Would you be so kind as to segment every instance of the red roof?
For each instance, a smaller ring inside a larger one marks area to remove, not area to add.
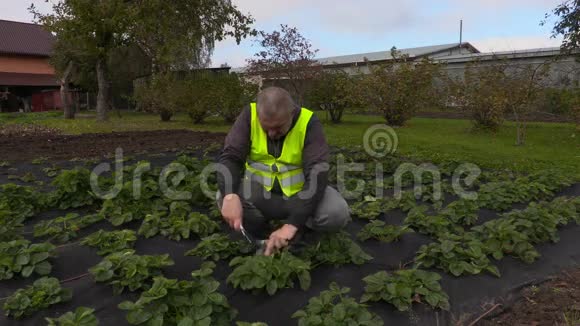
[[[32,74],[14,73],[0,72],[0,86],[58,86],[59,84],[57,79],[55,75],[45,74]]]
[[[0,20],[0,54],[39,56],[50,56],[52,48],[55,38],[51,33],[43,29],[41,25],[3,20]]]

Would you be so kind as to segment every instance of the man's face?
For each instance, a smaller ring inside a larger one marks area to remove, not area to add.
[[[265,117],[259,116],[259,120],[262,127],[267,134],[270,139],[277,140],[281,138],[287,134],[291,126],[292,119],[292,115],[288,112],[283,112],[269,117]]]

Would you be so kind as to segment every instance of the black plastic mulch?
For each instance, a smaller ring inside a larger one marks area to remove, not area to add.
[[[508,257],[496,263],[501,273],[501,279],[487,274],[475,276],[454,277],[439,270],[433,270],[443,275],[442,286],[450,297],[451,312],[434,311],[423,305],[415,304],[412,311],[406,313],[398,312],[392,305],[385,303],[371,303],[371,310],[381,316],[386,325],[448,325],[460,320],[467,321],[475,319],[495,303],[508,305],[517,297],[519,290],[524,286],[541,282],[562,270],[580,265],[580,226],[570,224],[559,231],[560,239],[559,243],[536,246],[542,256],[534,263],[529,265]],[[364,289],[363,277],[381,270],[397,270],[401,265],[411,262],[420,246],[433,240],[420,234],[407,234],[398,242],[387,244],[371,241],[360,243],[361,247],[375,259],[362,266],[345,266],[337,268],[322,266],[311,272],[312,284],[309,290],[285,289],[270,297],[266,294],[256,295],[232,288],[224,282],[231,271],[227,262],[219,262],[213,276],[222,283],[220,291],[227,295],[231,305],[238,310],[237,320],[250,322],[261,321],[273,325],[297,325],[291,315],[306,304],[309,298],[316,296],[332,282],[351,288],[350,295],[360,299]],[[116,307],[123,300],[137,300],[139,293],[125,293],[115,297],[110,286],[96,282],[89,275],[62,284],[74,290],[72,301],[56,305],[39,312],[28,318],[16,321],[0,315],[0,325],[45,325],[44,317],[56,317],[80,306],[93,307],[101,325],[127,325],[124,312]],[[189,279],[192,270],[198,269],[202,261],[196,257],[184,256],[184,252],[194,247],[200,240],[183,240],[178,243],[159,236],[149,239],[138,238],[135,247],[138,254],[169,254],[176,264],[165,269],[164,275],[169,278]],[[53,268],[51,275],[61,280],[67,280],[84,274],[101,260],[94,249],[78,245],[69,245],[57,249],[58,257],[52,260]],[[34,278],[0,281],[0,297],[9,296],[17,289],[33,283]],[[40,179],[51,181],[42,174],[42,165],[23,164],[7,174],[21,174],[31,171]],[[40,214],[27,222],[28,231],[38,221],[63,215],[69,211],[53,211]],[[114,229],[108,222],[104,221],[82,231],[81,237],[100,229]],[[169,153],[166,157],[144,157],[155,165],[167,164],[175,158]],[[403,212],[395,211],[384,218],[390,223],[400,223],[405,216]],[[558,195],[580,196],[580,183],[561,191]],[[355,219],[346,230],[354,236],[366,222]],[[496,218],[497,213],[481,209],[479,223]],[[0,183],[15,182],[6,178],[8,167],[0,168]],[[138,220],[122,227],[137,229],[140,224]],[[68,168],[80,163],[63,162],[55,164]],[[520,209],[526,205],[516,205]]]

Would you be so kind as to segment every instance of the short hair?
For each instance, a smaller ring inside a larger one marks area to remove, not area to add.
[[[276,116],[282,113],[286,113],[291,114],[292,111],[297,107],[291,96],[289,92],[282,88],[278,87],[269,87],[262,90],[257,96],[257,110],[259,115],[263,117],[271,117]]]

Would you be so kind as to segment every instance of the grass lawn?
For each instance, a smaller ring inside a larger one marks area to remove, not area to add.
[[[580,133],[572,124],[558,123],[530,123],[528,127],[528,137],[526,146],[515,146],[515,125],[508,121],[497,134],[471,131],[471,123],[467,120],[414,118],[404,127],[395,129],[398,136],[399,145],[397,150],[399,154],[437,162],[448,159],[453,159],[474,163],[486,168],[506,168],[518,171],[529,171],[554,167],[558,167],[576,174],[580,177]],[[84,114],[74,120],[63,120],[60,113],[12,114],[0,114],[0,123],[34,123],[60,129],[69,134],[120,131],[168,129],[182,129],[227,132],[230,126],[224,123],[218,118],[211,118],[203,125],[193,125],[186,115],[179,115],[173,118],[171,122],[160,122],[158,115],[129,112],[123,112],[120,118],[114,111],[109,114],[110,120],[104,123],[97,122],[92,115]],[[353,146],[362,145],[363,136],[367,128],[375,124],[384,122],[379,116],[345,115],[343,124],[335,125],[325,122],[325,130],[329,143],[336,146]]]

